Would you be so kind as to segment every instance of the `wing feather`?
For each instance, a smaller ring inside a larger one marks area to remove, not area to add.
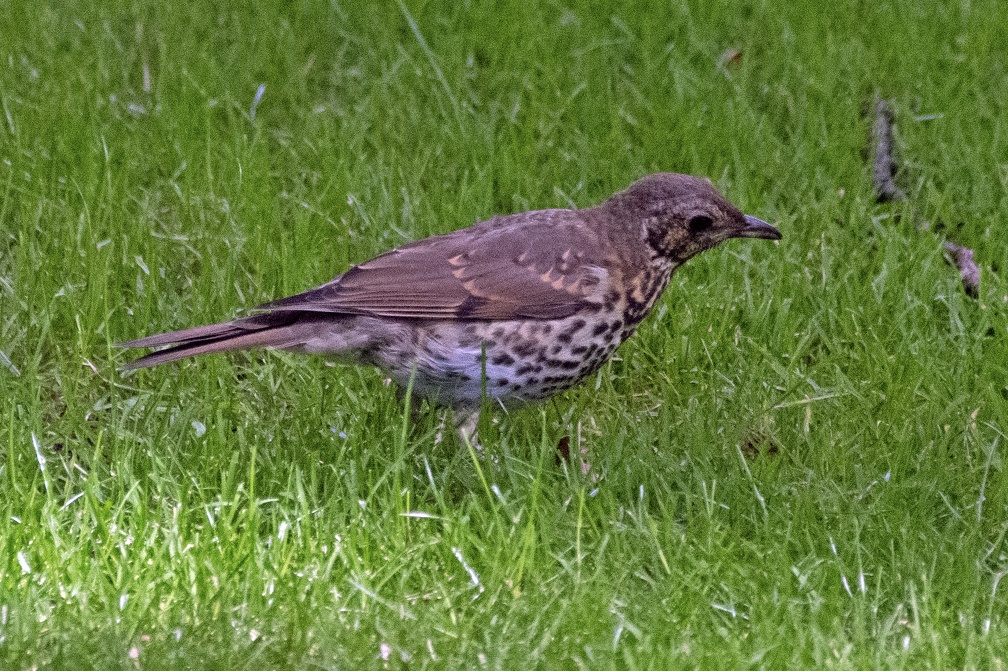
[[[417,319],[448,319],[471,320],[529,318],[550,319],[567,317],[592,304],[600,303],[608,285],[608,260],[598,251],[604,247],[586,224],[583,212],[568,210],[545,210],[490,219],[467,229],[414,242],[388,252],[355,267],[326,284],[301,294],[263,305],[260,309],[271,311],[299,311],[352,314]]]

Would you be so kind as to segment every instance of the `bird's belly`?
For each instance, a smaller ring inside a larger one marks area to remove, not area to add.
[[[599,368],[623,339],[621,324],[608,324],[577,317],[560,320],[521,320],[488,322],[432,323],[417,327],[410,342],[393,342],[376,354],[374,362],[405,387],[412,381],[414,393],[444,405],[471,406],[479,404],[484,395],[508,405],[545,399],[572,387]]]

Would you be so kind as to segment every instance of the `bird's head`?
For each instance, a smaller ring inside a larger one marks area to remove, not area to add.
[[[655,173],[642,178],[608,200],[601,206],[609,210],[610,215],[632,227],[632,233],[643,236],[654,256],[668,259],[677,265],[697,254],[713,247],[730,238],[754,238],[779,240],[782,234],[773,226],[751,215],[745,215],[724,198],[708,180],[687,175],[668,173]]]

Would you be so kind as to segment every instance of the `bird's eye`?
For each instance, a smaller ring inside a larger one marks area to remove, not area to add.
[[[688,224],[690,232],[696,234],[704,231],[708,229],[713,225],[713,221],[710,217],[703,215],[698,215],[689,219]]]

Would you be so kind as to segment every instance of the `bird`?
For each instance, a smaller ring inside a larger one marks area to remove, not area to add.
[[[646,175],[592,208],[546,209],[491,217],[465,228],[408,243],[355,266],[316,288],[260,305],[241,318],[141,338],[122,343],[120,347],[157,349],[121,367],[125,370],[144,368],[196,355],[260,348],[324,355],[338,361],[375,366],[413,394],[453,410],[460,438],[474,440],[484,398],[508,407],[542,401],[571,388],[600,369],[654,307],[676,269],[694,256],[733,238],[782,239],[778,228],[733,206],[706,178],[662,172]]]

